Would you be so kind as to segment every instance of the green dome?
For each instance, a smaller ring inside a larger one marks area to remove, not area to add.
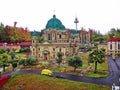
[[[38,34],[35,30],[32,34],[32,36],[38,36]]]
[[[65,27],[59,19],[58,20],[54,14],[53,17],[54,18],[52,18],[47,22],[46,29],[53,28],[55,28],[59,30],[65,30]]]

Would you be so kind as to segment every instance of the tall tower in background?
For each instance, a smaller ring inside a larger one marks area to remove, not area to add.
[[[77,27],[78,22],[79,24],[78,18],[76,17],[74,22],[76,26],[76,30],[78,30]]]
[[[80,36],[78,32],[77,24],[79,23],[78,18],[76,17],[74,22],[76,26],[76,33],[78,33],[78,40],[76,41],[80,42]]]

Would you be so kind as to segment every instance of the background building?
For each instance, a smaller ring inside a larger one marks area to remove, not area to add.
[[[120,38],[110,38],[108,41],[108,45],[107,43],[108,47],[108,54],[111,55],[115,56],[120,55]]]

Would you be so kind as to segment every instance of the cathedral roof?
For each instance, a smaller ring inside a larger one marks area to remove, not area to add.
[[[46,29],[55,28],[59,30],[65,30],[65,27],[60,20],[56,18],[56,15],[54,15],[52,16],[54,17],[49,20],[48,21],[46,25]]]
[[[80,32],[76,31],[78,30],[72,29],[69,31],[73,34],[78,34]]]

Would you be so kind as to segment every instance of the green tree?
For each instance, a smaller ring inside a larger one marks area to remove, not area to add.
[[[97,71],[97,65],[98,63],[102,64],[105,60],[105,52],[103,50],[99,50],[97,49],[93,51],[89,54],[89,63],[94,63],[95,64],[94,73],[98,72]]]
[[[2,34],[4,27],[4,26],[1,22],[0,27],[0,43],[2,40]]]
[[[96,38],[94,38],[94,42],[102,42],[102,40],[103,40],[101,36],[96,36]]]
[[[14,60],[15,56],[15,52],[11,52],[10,55],[12,60]]]
[[[3,28],[1,35],[2,33],[1,41],[3,42],[7,42],[7,43],[11,42],[10,38],[9,27],[8,25],[4,27],[4,30]]]
[[[108,34],[104,35],[102,37],[105,42],[107,42],[108,38],[109,38]]]
[[[68,61],[68,65],[74,67],[74,72],[75,72],[77,68],[82,66],[82,61],[80,57],[78,56],[74,56],[70,57]]]
[[[62,62],[62,57],[64,54],[64,53],[60,51],[60,52],[57,53],[57,57],[59,58],[56,58],[56,60],[60,67],[60,63]]]
[[[19,62],[19,64],[24,66],[29,65],[33,65],[36,61],[36,59],[34,58],[28,58],[24,59],[21,59]]]
[[[120,32],[117,32],[117,30],[114,36],[117,38],[120,38]]]
[[[108,33],[110,38],[113,38],[114,37],[115,29],[116,28],[112,28]]]
[[[6,52],[4,48],[0,48],[0,54],[2,54]]]
[[[12,64],[13,70],[14,72],[14,70],[17,66],[17,62],[13,62]]]
[[[25,66],[26,64],[26,59],[21,59],[20,61],[19,59],[19,64]]]
[[[4,73],[5,72],[5,68],[8,64],[9,56],[5,53],[1,54],[0,55],[0,59],[1,65],[3,68]]]
[[[33,65],[36,61],[36,59],[34,58],[27,58],[26,61],[27,65]]]
[[[120,29],[118,29],[112,28],[109,33],[109,37],[112,38],[120,38]]]
[[[4,24],[2,22],[0,25],[0,34],[4,28]]]

